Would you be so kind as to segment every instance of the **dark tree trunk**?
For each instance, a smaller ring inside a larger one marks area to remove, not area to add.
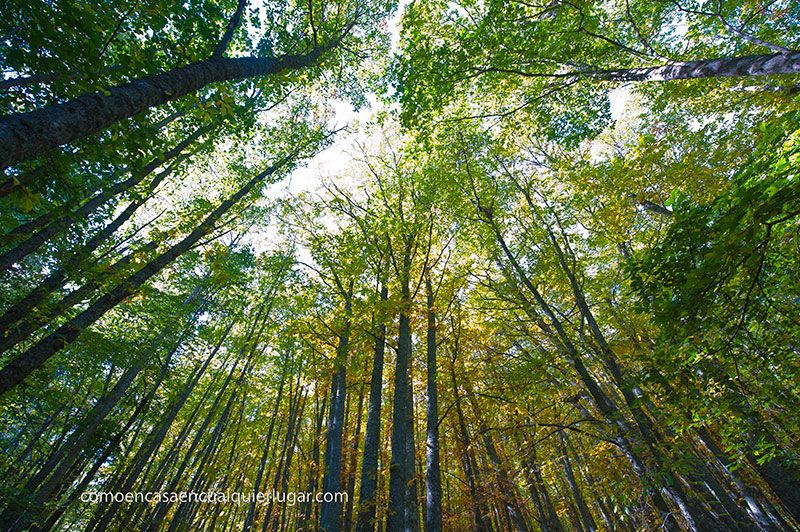
[[[15,345],[4,338],[5,333],[11,328],[11,335],[16,336],[13,324],[25,317],[56,290],[63,286],[69,272],[80,268],[83,262],[91,259],[92,253],[113,235],[115,231],[131,218],[135,212],[146,200],[148,196],[144,195],[130,203],[126,209],[122,212],[111,222],[98,232],[68,259],[63,266],[50,274],[35,288],[22,299],[10,307],[0,319],[0,352]],[[150,194],[171,171],[174,165],[159,174],[150,185]],[[21,324],[24,329],[25,324]]]
[[[436,381],[437,369],[436,316],[434,308],[434,297],[432,285],[430,279],[426,277],[427,325],[427,390],[428,402],[426,414],[426,497],[425,532],[440,532],[442,528],[442,493],[439,448],[439,419],[437,385]]]
[[[175,418],[214,358],[222,346],[234,323],[232,322],[227,328],[214,348],[199,368],[188,377],[185,384],[181,388],[182,392],[171,404],[166,414],[154,428],[139,448],[129,468],[113,482],[114,489],[108,491],[118,491],[125,492],[129,491],[152,456],[160,446]],[[120,503],[113,502],[106,506],[99,506],[85,530],[106,530],[110,522],[118,511]]]
[[[585,365],[581,356],[563,326],[560,320],[531,281],[511,251],[491,214],[478,205],[479,212],[483,215],[483,220],[491,226],[497,241],[520,281],[533,297],[550,324],[544,322],[527,301],[520,293],[520,297],[524,299],[525,309],[539,325],[545,333],[552,337],[557,346],[563,349],[563,353],[567,360],[573,367],[592,398],[597,408],[615,432],[614,441],[630,462],[635,473],[644,479],[653,478],[653,472],[648,464],[642,460],[634,450],[633,442],[637,440],[637,435],[615,403],[607,395]],[[672,516],[672,512],[666,500],[672,498],[671,488],[663,485],[659,491],[648,489],[648,494],[664,518],[666,527],[675,527]],[[696,528],[685,505],[680,509],[690,528]]]
[[[211,213],[188,235],[123,281],[93,303],[86,309],[7,364],[0,372],[0,397],[7,392],[50,358],[54,354],[75,340],[79,334],[124,299],[137,291],[141,285],[195,245],[203,237],[211,233],[219,219],[260,182],[268,176],[274,173],[291,159],[285,158],[278,163],[270,167],[250,180],[238,191],[222,203]]]
[[[278,409],[281,401],[288,368],[288,355],[284,357],[283,366],[281,373],[281,378],[277,392],[275,403],[273,407],[272,413],[257,472],[253,487],[253,498],[248,507],[248,511],[242,528],[243,532],[248,532],[251,528],[254,520],[256,505],[256,496],[260,488],[269,454],[275,422],[277,418]]]
[[[145,178],[165,163],[179,156],[200,137],[212,129],[212,126],[204,126],[195,131],[161,156],[154,159],[142,168],[134,172],[129,178],[114,184],[92,197],[75,210],[54,219],[31,236],[0,255],[0,272],[4,271],[38,249],[43,244],[56,235],[69,228],[75,223],[91,216],[107,202],[122,192],[129,190],[141,183]]]
[[[468,399],[478,423],[479,431],[486,454],[494,470],[495,484],[499,489],[503,506],[502,511],[503,516],[508,518],[518,532],[529,532],[522,508],[519,502],[516,487],[512,482],[508,471],[492,438],[479,405],[468,384]]]
[[[316,491],[319,474],[318,466],[320,458],[320,442],[322,431],[322,425],[324,420],[327,401],[327,395],[324,391],[320,394],[323,398],[316,416],[315,429],[314,436],[312,441],[311,458],[311,465],[309,472],[306,492],[314,492]],[[307,501],[302,506],[298,520],[298,529],[305,530],[312,527],[306,526],[311,517],[312,505],[311,501]]]
[[[44,508],[46,503],[57,497],[64,486],[68,484],[65,479],[70,471],[74,469],[82,453],[103,422],[111,412],[146,365],[147,357],[152,353],[148,352],[140,355],[130,368],[126,370],[111,390],[97,402],[78,428],[57,451],[53,453],[45,464],[41,467],[40,472],[29,480],[25,487],[28,492],[35,493],[35,507]],[[162,365],[154,386],[137,407],[135,412],[139,412],[145,407],[167,373],[172,358],[190,333],[198,314],[194,314],[174,345],[167,354]],[[128,423],[132,423],[137,414],[135,414]],[[4,517],[0,521],[12,522]],[[31,523],[25,522],[23,528]],[[162,339],[161,334],[156,339]]]
[[[409,500],[410,486],[414,483],[415,471],[415,459],[413,451],[413,399],[410,376],[411,350],[412,352],[410,321],[407,311],[410,301],[407,277],[404,281],[402,289],[405,308],[400,312],[397,356],[395,374],[395,385],[393,407],[393,422],[391,440],[391,455],[389,497],[389,505],[387,519],[387,528],[389,532],[414,530],[415,512],[411,510],[417,507],[417,500]]]
[[[560,454],[560,460],[565,477],[577,507],[584,530],[588,532],[593,532],[597,530],[597,526],[585,501],[582,493],[575,478],[566,442],[566,438],[562,432],[559,432]]]
[[[345,306],[343,323],[338,342],[333,376],[331,385],[330,410],[325,455],[325,469],[323,481],[323,492],[331,494],[341,492],[341,481],[343,438],[343,428],[345,409],[346,387],[346,369],[352,307],[352,293],[353,285],[351,281],[348,292],[345,297]],[[337,499],[329,502],[323,502],[321,508],[320,530],[326,532],[335,532],[341,529],[342,503]]]
[[[22,320],[13,325],[3,338],[0,338],[0,351],[6,350],[30,337],[37,329],[51,322],[76,305],[90,298],[102,285],[103,281],[120,272],[129,265],[133,258],[157,248],[159,242],[154,240],[120,258],[104,270],[97,273],[94,277],[78,288],[68,293],[60,300],[49,305],[42,307],[39,312],[25,316]]]
[[[378,463],[380,444],[381,407],[383,379],[384,359],[386,339],[386,324],[379,318],[376,335],[371,378],[361,475],[361,483],[359,499],[359,509],[356,528],[356,532],[372,532],[375,528],[375,519],[376,509],[375,502],[377,487]],[[388,299],[388,287],[386,282],[381,282],[380,298],[381,304]]]
[[[201,444],[204,436],[214,418],[231,382],[234,381],[234,388],[229,395],[228,405],[236,393],[235,385],[246,373],[249,369],[249,361],[243,355],[246,348],[242,348],[239,356],[232,366],[198,430],[197,430],[187,451],[177,470],[173,474],[164,491],[174,492],[188,467],[201,461],[205,453],[198,455],[195,452]],[[151,513],[150,517],[146,519],[144,529],[151,531],[158,528],[172,504],[168,501],[161,501]],[[232,379],[244,358],[244,364],[236,381]],[[214,436],[212,433],[212,441]]]
[[[354,496],[357,464],[359,441],[361,432],[363,404],[364,396],[364,387],[362,383],[359,395],[355,425],[355,432],[353,436],[351,447],[350,458],[347,474],[347,491],[348,495],[345,510],[345,514],[343,526],[343,530],[352,530],[353,526],[353,520]]]
[[[455,408],[457,415],[459,432],[462,449],[462,464],[467,481],[470,497],[470,505],[472,509],[475,523],[475,529],[479,532],[489,532],[493,529],[487,517],[488,513],[484,507],[482,496],[479,492],[477,473],[477,468],[471,452],[471,441],[464,414],[455,371],[455,359],[458,353],[458,336],[456,332],[454,343],[454,353],[450,368],[450,374],[454,397]]]
[[[306,54],[277,57],[250,57],[232,58],[214,57],[165,72],[141,78],[103,92],[86,94],[67,102],[52,105],[36,111],[7,115],[0,122],[0,170],[19,162],[36,158],[49,150],[99,132],[117,122],[134,116],[150,108],[158,106],[192,93],[212,83],[230,81],[272,75],[314,65],[327,50],[338,46],[341,36],[322,47],[318,47]]]

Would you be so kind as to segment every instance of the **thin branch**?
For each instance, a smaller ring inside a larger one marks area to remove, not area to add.
[[[212,57],[221,57],[226,51],[229,46],[235,32],[241,22],[242,13],[247,4],[247,0],[239,0],[236,11],[235,12],[229,21],[224,34],[213,50]]]

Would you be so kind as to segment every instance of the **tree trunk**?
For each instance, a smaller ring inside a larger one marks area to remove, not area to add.
[[[200,137],[212,129],[212,125],[199,128],[161,156],[154,159],[142,168],[134,172],[129,178],[117,183],[98,193],[73,211],[56,218],[25,240],[0,255],[0,272],[4,271],[38,249],[44,243],[56,235],[72,226],[75,222],[86,219],[94,214],[97,210],[114,197],[123,192],[131,189],[139,184],[149,175],[165,163],[179,156]]]
[[[440,532],[442,528],[442,493],[439,448],[439,418],[436,376],[437,371],[436,318],[434,307],[434,296],[430,278],[426,278],[427,324],[427,391],[428,401],[426,415],[426,497],[425,532]]]
[[[288,368],[288,353],[284,358],[284,365],[281,372],[281,379],[278,388],[276,398],[272,412],[267,433],[256,476],[253,487],[253,500],[249,503],[248,511],[242,529],[243,532],[249,532],[252,526],[254,520],[256,505],[256,496],[260,487],[269,453],[275,422],[277,418],[278,409],[281,401]]]
[[[112,491],[128,492],[154,453],[159,448],[175,418],[214,358],[222,346],[235,322],[231,322],[222,335],[212,351],[199,368],[188,377],[185,384],[181,388],[182,392],[171,404],[166,414],[156,427],[154,427],[135,455],[132,463],[126,472],[118,477]],[[117,501],[105,506],[99,506],[85,530],[106,530],[111,520],[117,512],[120,505]]]
[[[566,442],[566,438],[562,432],[559,432],[559,442],[560,460],[565,477],[580,515],[582,525],[584,530],[588,532],[593,532],[597,530],[597,526],[585,501],[575,478]]]
[[[325,455],[325,471],[323,481],[323,492],[331,494],[341,492],[341,480],[343,440],[343,428],[345,408],[346,388],[346,369],[352,307],[352,295],[353,285],[351,281],[348,292],[345,297],[345,306],[343,324],[339,336],[331,388],[329,419]],[[320,530],[326,532],[335,532],[341,529],[342,506],[341,501],[332,500],[328,502],[323,502],[321,508]]]
[[[102,286],[103,281],[127,267],[134,258],[157,248],[159,242],[155,240],[149,242],[137,250],[130,252],[102,271],[98,272],[93,279],[88,280],[85,284],[68,293],[60,300],[42,308],[37,313],[25,316],[5,333],[6,337],[0,338],[0,352],[10,348],[25,340],[39,328],[51,322],[76,305],[86,300]]]
[[[467,481],[475,525],[475,529],[479,532],[490,532],[492,528],[487,516],[488,512],[484,509],[482,494],[479,493],[476,465],[471,452],[471,441],[462,406],[460,394],[457,383],[455,369],[455,359],[458,353],[458,333],[454,340],[454,352],[450,367],[450,374],[454,397],[455,408],[457,415],[458,425],[462,448],[462,464]]]
[[[318,396],[321,395],[323,399],[316,416],[315,429],[312,440],[311,459],[311,465],[309,472],[306,492],[314,492],[316,491],[319,474],[318,466],[320,457],[320,442],[322,430],[322,425],[324,420],[328,394],[324,391],[320,394],[317,390]],[[306,526],[311,517],[311,513],[313,505],[311,501],[306,501],[301,508],[298,520],[298,530],[306,530],[313,527]]]
[[[10,307],[0,319],[0,352],[13,346],[3,336],[17,321],[25,318],[35,308],[52,294],[56,290],[63,286],[69,271],[80,270],[83,261],[90,260],[93,252],[112,236],[115,231],[131,218],[135,212],[147,199],[147,194],[133,201],[111,222],[98,232],[66,261],[63,266],[51,273],[35,288],[22,299]],[[172,165],[157,176],[150,185],[148,193],[152,193],[165,177],[171,172],[175,165]],[[17,337],[12,329],[11,334]]]
[[[361,476],[361,484],[359,498],[359,509],[356,527],[356,532],[372,532],[375,528],[377,480],[380,443],[381,409],[384,361],[386,338],[386,326],[381,317],[379,317],[375,342],[365,434]],[[380,300],[383,304],[388,298],[388,284],[382,280],[380,292]]]
[[[139,287],[173,261],[191,248],[203,237],[211,233],[218,220],[261,181],[278,170],[291,159],[286,157],[248,181],[242,188],[222,203],[211,213],[188,235],[113,288],[93,303],[86,309],[7,364],[0,372],[0,397],[42,365],[54,354],[75,340],[79,334],[124,299],[137,291]]]
[[[467,383],[467,397],[479,426],[479,431],[486,454],[494,470],[496,481],[496,485],[499,489],[499,495],[503,506],[502,510],[503,516],[508,518],[518,532],[528,532],[528,528],[518,497],[517,490],[501,457],[490,434],[482,412],[473,392]]]
[[[597,408],[615,432],[614,441],[629,461],[635,473],[646,480],[653,477],[653,472],[648,464],[642,460],[635,451],[631,441],[636,441],[636,434],[628,424],[623,414],[601,388],[584,363],[580,354],[568,336],[561,322],[528,277],[505,241],[492,215],[478,204],[478,209],[484,216],[483,220],[492,228],[498,243],[520,281],[530,293],[552,326],[552,328],[538,316],[530,305],[525,305],[526,310],[563,351],[564,356],[573,367],[592,398]],[[670,488],[663,486],[658,491],[650,489],[648,493],[665,520],[665,526],[676,527],[671,516],[672,512],[665,499],[670,499]],[[685,505],[680,510],[690,529],[696,529]]]
[[[597,80],[621,82],[664,81],[684,79],[694,79],[728,77],[759,76],[800,73],[800,52],[794,51],[789,53],[780,53],[680,62],[660,66],[626,69],[614,69],[578,72],[562,76],[567,77],[588,78]]]
[[[414,519],[410,508],[416,507],[416,501],[409,501],[409,487],[413,483],[415,474],[414,469],[415,462],[413,452],[413,446],[409,444],[414,435],[410,430],[413,426],[413,400],[410,376],[410,368],[412,344],[409,313],[410,295],[407,275],[402,282],[402,293],[404,309],[400,311],[399,320],[398,345],[395,372],[395,387],[394,391],[389,494],[389,503],[387,519],[387,528],[389,532],[413,530]]]
[[[0,120],[0,171],[16,163],[36,158],[51,149],[99,132],[117,122],[134,116],[145,110],[175,100],[213,83],[273,75],[314,65],[327,50],[337,47],[348,28],[338,38],[303,55],[287,55],[279,57],[247,57],[233,58],[213,57],[162,73],[144,77],[106,91],[83,95],[70,101],[52,105],[36,111],[7,115]]]
[[[352,530],[353,520],[354,497],[359,443],[361,431],[364,393],[364,387],[362,383],[359,395],[355,425],[355,430],[351,444],[350,461],[348,466],[347,483],[347,501],[345,509],[345,515],[343,527],[344,530]]]

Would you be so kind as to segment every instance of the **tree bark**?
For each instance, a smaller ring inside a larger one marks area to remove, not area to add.
[[[345,510],[343,529],[348,531],[353,529],[353,519],[354,498],[357,464],[358,450],[361,431],[364,394],[364,387],[362,383],[360,390],[356,414],[355,431],[352,439],[350,457],[347,474],[347,491],[348,495]]]
[[[735,57],[727,57],[703,60],[680,62],[660,66],[626,69],[614,69],[578,72],[572,73],[574,77],[619,82],[666,81],[685,79],[694,79],[728,77],[759,76],[800,73],[800,51],[793,51],[789,53],[780,53]]]
[[[35,252],[43,244],[56,235],[71,227],[76,221],[83,220],[91,216],[101,207],[115,196],[136,186],[162,165],[179,156],[200,137],[212,129],[212,125],[199,128],[161,156],[154,159],[139,170],[135,171],[129,178],[114,184],[95,195],[73,211],[57,217],[25,240],[0,255],[0,272],[4,271],[30,254]]]
[[[281,401],[288,368],[288,356],[284,356],[284,366],[281,372],[281,379],[278,388],[275,402],[273,408],[265,441],[253,487],[253,498],[248,507],[248,511],[242,529],[243,532],[249,532],[252,526],[254,520],[256,505],[256,496],[261,485],[269,453],[275,422],[277,418],[278,409]]]
[[[113,220],[94,235],[84,244],[59,268],[51,273],[35,288],[23,298],[9,308],[0,319],[0,352],[13,346],[7,339],[18,336],[12,328],[15,323],[25,317],[56,290],[63,286],[69,272],[79,268],[83,262],[91,258],[92,254],[124,224],[146,200],[155,189],[172,170],[174,164],[155,177],[149,188],[148,194],[134,200],[118,215]],[[5,333],[11,329],[10,335]]]
[[[484,507],[482,496],[479,492],[478,480],[475,462],[471,452],[471,441],[462,406],[461,397],[457,383],[455,368],[455,361],[459,351],[459,335],[456,331],[454,338],[453,356],[450,366],[450,374],[454,397],[454,403],[457,416],[459,433],[462,448],[461,459],[467,482],[470,498],[470,503],[473,513],[475,528],[478,532],[490,532],[492,528],[490,521],[486,517],[488,513]]]
[[[0,170],[17,163],[35,158],[58,146],[64,145],[99,132],[117,122],[134,116],[147,109],[158,106],[194,92],[212,83],[238,80],[277,74],[314,65],[326,51],[336,47],[350,28],[348,27],[339,37],[302,55],[287,55],[279,57],[251,57],[227,58],[216,56],[172,70],[138,79],[106,91],[83,95],[70,101],[49,106],[35,111],[8,115],[0,119]]]
[[[386,343],[386,326],[380,316],[375,341],[370,387],[361,476],[361,484],[359,498],[359,509],[356,527],[356,532],[372,532],[375,528],[377,480],[380,443],[381,408],[385,347]],[[388,284],[382,280],[380,292],[380,300],[383,304],[388,298]]]
[[[325,455],[325,471],[323,479],[323,491],[330,494],[341,492],[341,479],[343,440],[343,428],[345,408],[346,388],[346,373],[347,355],[349,347],[350,325],[352,309],[352,295],[353,285],[351,281],[348,292],[345,297],[345,304],[343,324],[339,336],[331,387],[329,419]],[[331,497],[331,501],[322,503],[321,509],[320,530],[326,532],[335,532],[341,529],[342,507],[341,501],[335,500]]]
[[[415,473],[414,469],[415,459],[413,452],[413,394],[410,378],[410,369],[412,346],[409,312],[410,308],[410,294],[408,273],[410,269],[410,253],[406,254],[401,285],[403,308],[400,313],[394,390],[389,493],[389,503],[386,527],[389,532],[415,530],[415,518],[412,509],[416,507],[416,500],[409,500],[410,485],[414,482]]]
[[[428,401],[426,413],[426,495],[425,532],[440,532],[442,528],[442,493],[439,448],[439,420],[438,399],[436,377],[437,369],[436,318],[434,307],[434,295],[430,278],[426,278],[427,324],[427,391]]]
[[[559,442],[560,460],[565,477],[576,504],[580,516],[583,529],[587,532],[593,532],[598,529],[596,523],[585,501],[582,493],[577,483],[573,470],[566,442],[566,438],[562,432],[559,432]]]

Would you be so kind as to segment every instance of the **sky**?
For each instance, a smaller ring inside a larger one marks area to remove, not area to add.
[[[381,108],[381,104],[376,97],[368,95],[367,99],[370,105],[356,111],[350,103],[340,100],[334,100],[331,104],[333,111],[331,125],[334,129],[348,125],[351,132],[344,131],[338,134],[331,145],[312,158],[304,165],[298,168],[286,179],[274,185],[265,193],[267,197],[274,198],[284,197],[306,191],[312,191],[318,188],[323,179],[335,177],[344,171],[352,159],[351,155],[355,150],[355,141],[363,139],[357,126],[368,122]],[[393,15],[387,20],[387,26],[390,36],[390,53],[394,53],[397,49],[400,37],[400,24],[403,11],[411,0],[401,0]]]

